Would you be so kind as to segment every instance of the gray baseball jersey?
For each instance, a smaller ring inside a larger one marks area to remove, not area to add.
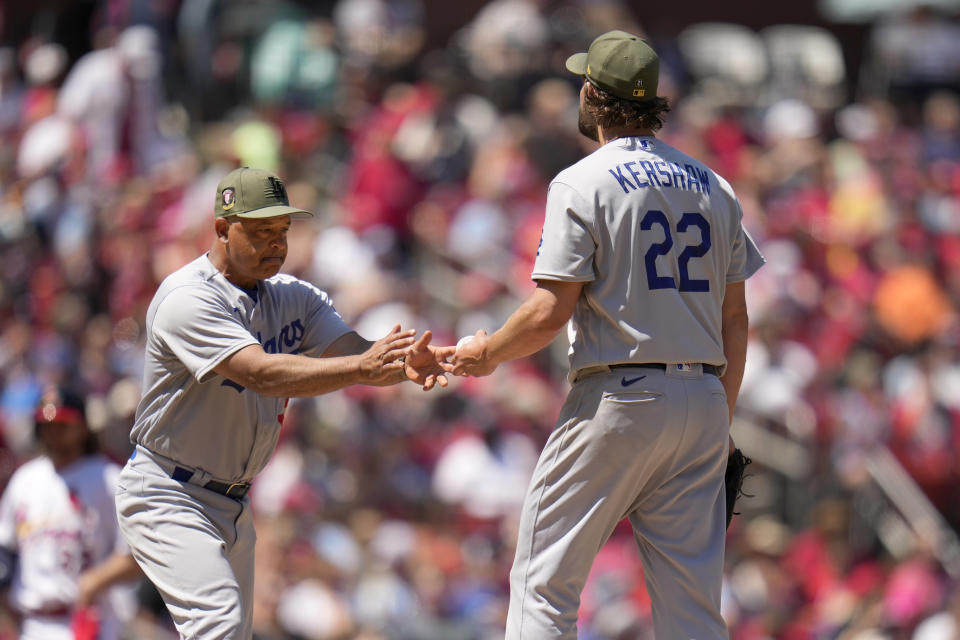
[[[745,280],[765,262],[741,223],[742,211],[730,185],[706,166],[654,137],[630,137],[612,141],[558,175],[549,187],[543,234],[532,277],[538,279],[587,282],[569,325],[571,379],[579,369],[601,364],[637,362],[725,364],[721,337],[720,312],[726,283]]]
[[[288,353],[318,356],[337,339],[350,331],[325,293],[310,284],[283,273],[260,282],[255,291],[246,291],[230,283],[204,255],[165,278],[155,295],[147,312],[147,346],[142,398],[137,409],[131,440],[147,449],[189,467],[205,471],[214,478],[226,482],[248,481],[265,466],[274,450],[279,434],[286,399],[263,397],[213,372],[214,367],[241,348],[260,343],[267,353]]]
[[[632,137],[613,140],[554,178],[549,188],[543,234],[532,278],[585,283],[569,325],[571,391],[536,466],[521,514],[506,628],[506,640],[575,639],[580,595],[595,556],[622,518],[629,518],[643,560],[656,637],[724,640],[728,634],[720,611],[725,519],[724,473],[729,425],[725,388],[716,374],[726,365],[721,331],[723,301],[727,283],[745,280],[763,264],[763,258],[741,224],[741,211],[729,184],[699,162],[653,137]]]
[[[261,396],[215,373],[213,368],[241,348],[260,343],[266,352],[320,356],[336,339],[351,331],[335,310],[326,294],[307,283],[283,274],[258,282],[256,290],[245,291],[230,283],[205,254],[164,279],[147,312],[147,341],[143,391],[131,437],[138,447],[120,474],[116,503],[120,527],[135,559],[160,592],[182,638],[252,638],[253,570],[255,536],[248,498],[234,499],[204,487],[210,479],[225,483],[247,482],[266,464],[276,447],[286,399]]]

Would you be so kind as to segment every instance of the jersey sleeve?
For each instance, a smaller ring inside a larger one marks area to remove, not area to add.
[[[595,237],[588,220],[588,209],[586,203],[577,191],[567,184],[554,181],[548,191],[544,225],[532,275],[533,280],[543,279],[576,282],[587,282],[595,279],[594,263],[593,259],[597,244]]]
[[[170,292],[158,306],[153,322],[153,331],[156,336],[198,381],[202,382],[212,375],[212,370],[226,358],[243,347],[259,343],[241,323],[239,319],[213,291],[198,287],[180,287]]]
[[[334,341],[353,330],[345,322],[335,308],[328,294],[309,283],[303,282],[308,302],[303,339],[300,352],[305,355],[316,357],[321,356]]]
[[[744,281],[754,274],[766,262],[752,238],[742,224],[742,214],[739,203],[737,203],[738,222],[732,250],[730,263],[726,275],[726,284]]]

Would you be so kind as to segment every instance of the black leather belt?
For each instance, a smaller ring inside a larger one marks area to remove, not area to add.
[[[663,363],[619,363],[607,365],[610,369],[627,368],[643,368],[656,369],[666,371],[667,365]],[[719,377],[719,367],[711,364],[701,364],[702,370],[705,373]]]
[[[204,484],[199,486],[237,500],[243,499],[248,492],[251,485],[249,482],[237,483],[224,483],[212,480]],[[189,482],[193,475],[193,471],[184,467],[176,466],[171,474],[171,478],[180,482]]]

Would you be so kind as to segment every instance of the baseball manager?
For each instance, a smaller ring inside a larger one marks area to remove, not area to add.
[[[437,361],[447,356],[429,344],[429,331],[415,341],[413,331],[401,331],[399,326],[374,343],[364,339],[345,324],[324,292],[299,279],[279,273],[285,258],[291,219],[313,214],[290,207],[282,180],[267,171],[241,167],[225,177],[217,188],[214,225],[215,237],[211,250],[164,279],[148,308],[146,322],[147,342],[142,396],[130,437],[136,448],[121,473],[116,501],[120,528],[136,560],[161,594],[182,638],[207,640],[251,638],[255,532],[247,493],[252,478],[266,465],[277,443],[287,398],[325,393],[354,384],[389,385],[409,378],[428,389],[436,383],[447,384]]]

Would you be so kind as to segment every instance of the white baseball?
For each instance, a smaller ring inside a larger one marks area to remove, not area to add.
[[[459,339],[456,345],[456,351],[459,352],[462,346],[468,343],[474,339],[474,335],[468,335]]]

